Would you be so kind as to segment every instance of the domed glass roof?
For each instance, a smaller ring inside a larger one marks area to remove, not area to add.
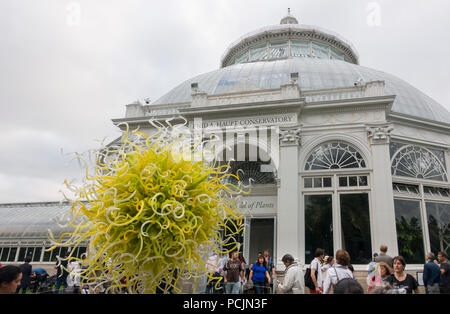
[[[302,92],[354,87],[356,82],[385,81],[385,95],[396,95],[392,111],[408,115],[450,124],[450,113],[441,105],[420,91],[404,81],[392,75],[359,65],[359,56],[352,44],[333,32],[306,25],[299,25],[297,19],[291,15],[289,10],[287,16],[281,20],[281,24],[265,27],[245,35],[230,45],[222,57],[220,69],[197,76],[184,82],[153,103],[153,105],[188,103],[192,101],[191,83],[198,83],[198,90],[212,96],[240,92],[258,91],[270,89],[279,89],[281,85],[290,83],[290,73],[299,72],[299,78],[297,82]],[[318,97],[306,97],[307,102],[326,99]]]
[[[192,102],[191,92],[191,83],[198,83],[199,90],[210,95],[218,95],[231,93],[275,89],[290,82],[290,73],[299,72],[299,78],[297,82],[303,92],[330,89],[354,87],[355,82],[360,78],[367,82],[380,80],[385,81],[385,91],[387,95],[396,95],[392,111],[436,121],[450,124],[450,113],[441,105],[420,91],[404,81],[390,74],[343,61],[335,60],[304,58],[288,58],[290,59],[237,64],[197,76],[184,82],[153,103],[157,105],[183,103]]]

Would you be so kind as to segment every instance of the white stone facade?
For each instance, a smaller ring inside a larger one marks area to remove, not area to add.
[[[394,203],[393,179],[391,172],[390,142],[393,140],[438,149],[445,152],[447,167],[449,164],[450,126],[425,122],[420,119],[406,119],[398,115],[391,115],[391,108],[396,95],[386,96],[383,90],[383,84],[370,82],[361,89],[363,97],[321,102],[305,102],[305,95],[297,85],[283,86],[277,90],[234,94],[223,98],[215,96],[204,95],[200,107],[194,98],[192,105],[179,108],[179,114],[192,123],[194,118],[200,118],[204,121],[239,121],[244,121],[252,117],[273,117],[277,115],[295,116],[275,125],[279,128],[279,154],[270,156],[276,162],[277,186],[256,186],[251,197],[252,202],[268,202],[272,205],[259,211],[253,209],[251,218],[273,218],[275,222],[274,247],[278,269],[284,269],[280,258],[287,253],[293,254],[302,264],[309,263],[305,259],[305,203],[304,196],[308,194],[331,194],[333,199],[333,251],[345,247],[340,236],[341,227],[339,196],[343,193],[366,193],[369,199],[370,233],[371,251],[376,252],[381,244],[386,244],[392,256],[399,254]],[[312,151],[319,145],[332,142],[339,142],[348,144],[357,150],[367,163],[364,168],[305,171],[305,164]],[[332,176],[332,189],[313,189],[309,191],[303,187],[303,179],[307,176]],[[365,175],[369,180],[366,186],[342,189],[337,185],[338,176],[345,175]],[[148,119],[165,119],[171,115],[130,117],[127,112],[127,118],[114,120],[115,123],[128,122],[132,128],[138,126],[144,128]],[[244,237],[244,256],[248,259],[250,241],[249,230]],[[438,185],[446,188],[450,186],[448,182],[438,182]],[[349,89],[333,90],[339,94]],[[140,112],[148,111],[151,107],[143,107]],[[424,247],[430,249],[425,238]],[[411,179],[397,178],[404,182]],[[377,88],[373,89],[375,83]]]

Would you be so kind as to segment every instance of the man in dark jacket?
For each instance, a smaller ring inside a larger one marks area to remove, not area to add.
[[[32,265],[30,265],[31,260],[31,256],[27,256],[24,261],[25,263],[20,265],[19,268],[21,269],[22,275],[21,283],[19,287],[17,288],[16,292],[17,294],[21,288],[22,290],[22,294],[25,294],[27,290],[30,286],[31,282],[30,278],[32,273]]]
[[[427,295],[428,294],[439,294],[440,275],[441,275],[439,266],[435,263],[434,264],[434,259],[435,255],[431,252],[426,255],[427,263],[424,265],[423,280]]]
[[[68,286],[67,282],[67,278],[69,274],[68,269],[68,262],[69,252],[68,252],[64,255],[64,259],[58,259],[58,260],[55,267],[57,270],[57,278],[56,282],[55,293],[58,294],[60,289],[61,285],[63,285],[63,294]]]
[[[450,266],[448,262],[448,258],[447,253],[443,251],[438,253],[438,259],[441,264],[440,265],[441,278],[440,281],[440,290],[441,294],[450,294]]]

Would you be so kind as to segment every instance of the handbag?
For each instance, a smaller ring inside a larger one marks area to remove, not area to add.
[[[309,288],[311,290],[315,290],[315,285],[312,279],[311,274],[311,267],[307,268],[305,272],[304,279],[305,286]],[[318,277],[317,275],[319,271],[319,266],[316,271],[316,278]]]

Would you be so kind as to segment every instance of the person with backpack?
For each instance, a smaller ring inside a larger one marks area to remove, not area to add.
[[[323,284],[323,280],[322,276],[321,265],[324,255],[324,250],[318,247],[315,252],[315,257],[311,263],[308,271],[306,277],[305,284],[310,290],[310,294],[321,294],[323,290],[322,286]]]
[[[346,278],[350,278],[355,279],[353,274],[348,267],[350,264],[350,256],[348,252],[344,250],[337,250],[335,257],[336,263],[331,267],[327,271],[327,275],[325,280],[323,284],[323,294],[329,294],[333,293],[334,288],[342,279]]]

